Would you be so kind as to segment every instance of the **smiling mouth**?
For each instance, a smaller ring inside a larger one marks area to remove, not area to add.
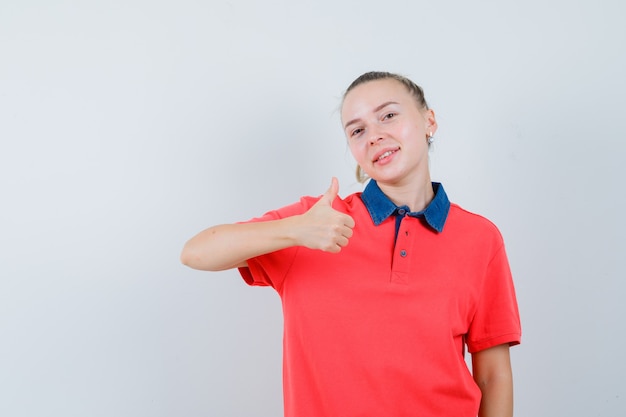
[[[387,158],[396,152],[397,152],[397,148],[396,150],[390,150],[384,153],[377,158],[374,162],[378,162],[383,160]]]

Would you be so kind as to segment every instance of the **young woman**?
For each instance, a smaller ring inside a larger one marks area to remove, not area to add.
[[[243,223],[211,227],[191,239],[184,247],[181,261],[192,268],[215,271],[236,267],[249,285],[272,286],[281,296],[284,315],[284,400],[286,417],[429,416],[493,417],[513,416],[513,394],[509,347],[520,342],[521,332],[515,293],[501,234],[491,222],[450,203],[441,184],[431,182],[428,163],[428,148],[438,128],[434,112],[428,108],[421,88],[403,76],[375,71],[358,77],[346,90],[340,114],[349,146],[358,164],[358,177],[370,177],[364,191],[340,198],[336,178],[322,197],[304,197],[298,202]],[[472,355],[472,373],[468,370],[464,358],[466,348]]]

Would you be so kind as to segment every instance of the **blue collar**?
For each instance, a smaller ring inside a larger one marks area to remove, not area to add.
[[[414,217],[423,218],[430,227],[438,232],[442,232],[450,207],[450,203],[441,183],[432,182],[432,184],[435,195],[433,199],[423,211],[417,212],[410,212],[407,206],[398,207],[387,197],[379,187],[375,180],[371,179],[367,185],[361,196],[361,198],[365,205],[375,225],[379,225],[386,219],[395,213],[401,217],[407,215]]]

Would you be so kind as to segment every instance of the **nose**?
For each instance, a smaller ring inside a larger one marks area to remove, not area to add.
[[[373,129],[371,129],[370,132],[370,137],[369,141],[370,145],[373,145],[382,140],[383,138],[382,134],[377,130]]]

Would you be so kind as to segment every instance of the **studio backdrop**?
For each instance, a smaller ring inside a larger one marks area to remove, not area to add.
[[[492,220],[502,230],[515,280],[523,323],[523,344],[512,349],[517,415],[541,417],[626,416],[625,305],[624,189],[626,36],[624,2],[605,0],[499,2],[493,1],[288,1],[2,0],[0,12],[0,416],[58,416],[167,416],[272,417],[282,415],[282,321],[280,301],[273,289],[247,287],[236,271],[213,273],[194,271],[180,264],[179,255],[185,240],[210,225],[246,220],[298,200],[303,195],[321,195],[336,175],[342,196],[363,189],[353,176],[354,164],[343,135],[338,112],[344,90],[361,73],[372,70],[396,71],[421,84],[440,124],[430,158],[433,179],[444,183],[451,200]]]

